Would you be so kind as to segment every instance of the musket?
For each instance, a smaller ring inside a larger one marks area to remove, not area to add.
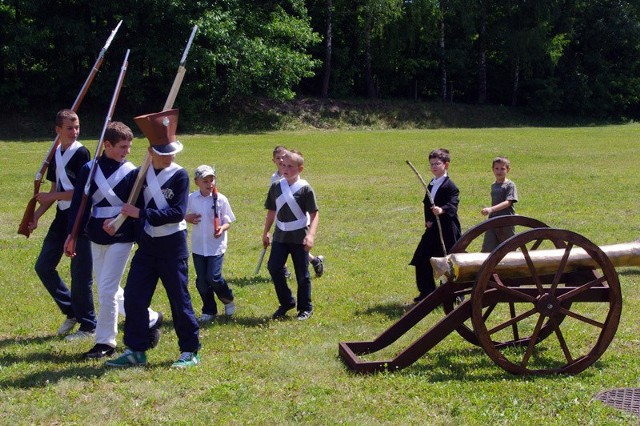
[[[111,121],[122,86],[127,69],[128,61],[130,50],[127,49],[114,92],[104,124],[100,138],[97,145],[87,180],[83,189],[82,198],[68,242],[65,248],[65,254],[71,256],[75,255],[75,248],[76,242],[85,213],[86,205],[89,199],[91,185],[96,173],[98,167],[98,162],[104,143],[104,138],[108,125]]]
[[[406,162],[416,175],[418,177],[424,188],[428,197],[430,203],[430,207],[436,206],[427,185],[427,184],[412,163],[407,159]],[[446,246],[445,246],[441,224],[439,216],[435,215],[436,220],[442,249],[445,257],[447,254]]]
[[[23,235],[29,238],[31,231],[28,226],[33,220],[36,203],[36,197],[40,190],[41,183],[47,168],[52,160],[59,143],[59,136],[56,135],[38,171],[35,176],[34,183],[34,192],[32,197],[29,201],[26,208],[17,233]],[[118,24],[112,31],[106,42],[100,51],[96,60],[90,72],[73,104],[70,109],[76,113],[89,88],[93,80],[102,64],[105,54],[121,25],[123,21],[121,20]]]
[[[189,51],[197,30],[197,25],[195,25],[182,55],[178,69],[168,96],[164,106],[163,111],[172,109],[184,77],[186,70],[185,66],[187,55]],[[145,179],[147,171],[151,163],[151,156],[147,150],[142,163],[136,180],[133,186],[127,202],[129,204],[135,204],[142,188],[143,183]],[[116,232],[128,217],[120,212],[117,217],[108,223]]]
[[[218,201],[218,192],[217,185],[214,185],[212,193],[213,201],[212,210],[213,208],[214,214],[213,224],[214,230],[214,234],[215,232],[216,236],[220,228],[220,221],[218,209],[217,205]]]

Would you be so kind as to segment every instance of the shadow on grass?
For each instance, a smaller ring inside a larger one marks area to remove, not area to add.
[[[620,275],[627,276],[640,276],[640,270],[639,268],[633,269],[628,268],[630,269],[625,268],[618,271],[619,276]]]
[[[24,337],[6,338],[0,339],[0,348],[2,348],[13,345],[35,345],[44,343],[52,341],[61,340],[63,337],[52,335],[48,335],[46,336]]]
[[[400,303],[387,303],[373,306],[363,310],[355,311],[356,315],[375,315],[380,314],[384,315],[390,319],[398,319],[412,306]]]
[[[456,381],[479,382],[516,381],[532,382],[538,379],[547,380],[550,375],[516,375],[506,371],[492,361],[480,346],[465,349],[433,350],[428,352],[415,363],[400,370],[375,372],[371,376],[389,375],[408,376],[418,376],[429,382],[445,382]],[[580,377],[593,377],[596,371],[609,368],[608,362],[599,360],[580,373]],[[557,362],[547,357],[543,356],[537,360],[542,362],[542,368],[551,368],[558,367]],[[571,376],[568,374],[558,374],[557,376]],[[360,374],[352,372],[353,376]]]
[[[262,327],[272,321],[270,316],[260,317],[255,316],[251,317],[228,316],[222,315],[218,315],[216,319],[211,322],[200,324],[200,328],[204,329],[213,328],[217,326],[223,326],[227,324],[236,324],[240,326],[247,327]]]
[[[228,284],[233,285],[239,287],[245,287],[258,284],[271,283],[270,277],[258,276],[252,276],[246,277],[244,277],[227,279]]]
[[[10,380],[0,380],[0,387],[4,388],[7,387],[25,389],[45,387],[69,378],[92,379],[103,375],[106,370],[106,367],[97,368],[92,365],[78,365],[67,369],[55,371],[39,371],[22,377],[17,379],[13,378]]]

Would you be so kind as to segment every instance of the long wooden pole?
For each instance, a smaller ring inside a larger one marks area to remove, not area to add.
[[[453,253],[444,257],[434,257],[430,259],[436,280],[442,278],[452,282],[464,282],[474,280],[479,270],[491,253]],[[633,242],[599,247],[610,259],[614,266],[640,266],[640,240]],[[513,278],[530,276],[529,266],[522,252],[516,251],[507,254],[495,267],[495,271],[503,277]],[[544,274],[556,272],[566,249],[550,249],[548,250],[533,250],[528,252],[537,273]],[[593,268],[598,266],[588,253],[583,248],[576,247],[571,250],[565,269],[565,273],[583,267]]]
[[[191,34],[183,53],[178,69],[177,73],[162,111],[172,109],[184,77],[186,70],[185,65],[187,55],[189,51],[197,30],[197,26],[194,26]],[[151,155],[147,152],[140,167],[139,173],[129,196],[127,203],[134,204],[138,198],[148,169],[151,163]],[[117,217],[108,223],[116,232],[128,217],[120,212]]]
[[[131,50],[127,49],[125,56],[110,105],[103,127],[101,135],[95,151],[93,162],[86,182],[83,191],[81,203],[78,210],[72,230],[65,248],[65,254],[71,256],[75,256],[75,247],[77,238],[80,231],[80,226],[82,225],[86,207],[89,198],[90,188],[98,167],[98,160],[104,144],[104,139],[108,124],[111,122],[117,101],[122,87],[128,64],[128,57]]]
[[[36,204],[36,197],[40,190],[41,183],[47,168],[52,160],[59,143],[59,136],[56,135],[42,163],[35,176],[33,196],[29,201],[18,229],[18,233],[29,238],[31,231],[28,224],[33,221]],[[96,60],[90,72],[70,109],[75,112],[77,111],[101,65],[102,65],[105,54],[123,21],[121,20],[112,31],[103,47],[100,51]]]

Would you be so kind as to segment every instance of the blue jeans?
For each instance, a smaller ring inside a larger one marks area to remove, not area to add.
[[[285,276],[285,266],[288,256],[291,255],[295,272],[297,284],[297,311],[312,311],[311,294],[311,282],[308,267],[308,253],[302,244],[291,244],[274,241],[271,245],[271,250],[267,266],[273,282],[280,306],[295,305],[296,301],[293,297]]]
[[[204,256],[193,253],[192,255],[196,274],[196,287],[202,299],[203,303],[202,314],[217,315],[217,306],[215,300],[214,293],[224,304],[229,303],[234,300],[233,293],[222,275],[222,270],[224,254],[216,256]]]
[[[96,320],[92,288],[92,258],[89,238],[84,235],[79,235],[76,242],[76,256],[70,260],[71,290],[64,282],[57,271],[57,267],[63,255],[64,245],[67,235],[65,212],[57,212],[56,216],[49,229],[42,246],[40,254],[35,265],[35,271],[61,311],[68,318],[74,318],[79,322],[81,331],[94,331],[96,327]]]

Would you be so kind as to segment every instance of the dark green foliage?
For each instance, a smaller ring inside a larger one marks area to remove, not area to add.
[[[181,125],[191,128],[198,122],[212,122],[221,111],[242,110],[244,99],[261,98],[284,101],[303,96],[321,96],[324,75],[329,21],[331,25],[331,61],[328,77],[328,98],[362,98],[440,100],[444,83],[447,101],[526,107],[537,113],[561,113],[604,118],[640,118],[640,5],[631,0],[552,0],[534,1],[492,0],[285,0],[248,2],[237,0],[134,0],[123,2],[15,0],[0,2],[0,91],[2,112],[50,112],[70,106],[111,29],[121,19],[125,20],[81,109],[99,114],[106,109],[125,49],[131,49],[129,68],[116,113],[125,117],[158,109],[163,105],[177,71],[178,63],[193,24],[200,27],[187,61],[187,76],[175,104],[184,112]]]

